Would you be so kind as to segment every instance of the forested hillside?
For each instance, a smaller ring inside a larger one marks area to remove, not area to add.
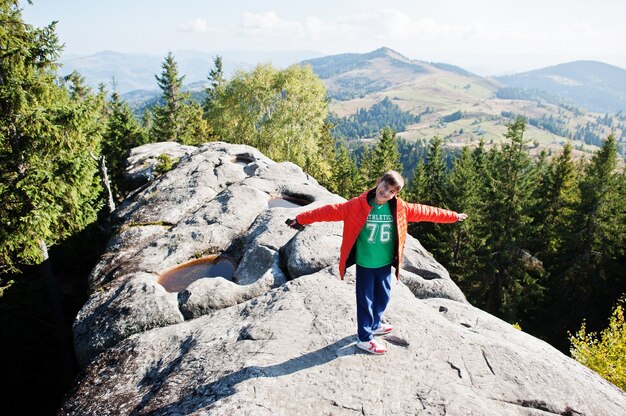
[[[398,105],[392,103],[387,96],[382,101],[374,105],[369,109],[361,109],[354,115],[343,118],[338,117],[334,114],[330,114],[328,121],[333,125],[332,133],[335,138],[348,140],[353,139],[370,138],[376,136],[380,130],[387,126],[398,132],[405,131],[408,125],[419,122],[421,116],[412,114],[408,112],[402,111]]]
[[[621,94],[622,87],[618,85],[622,69],[596,63],[590,66],[583,62],[564,65],[555,69],[559,75],[531,75],[535,73],[543,74],[543,70],[506,78],[498,78],[499,82],[510,82],[512,86],[502,85],[451,65],[410,60],[386,47],[366,54],[345,54],[314,59],[301,64],[310,64],[323,81],[329,91],[332,122],[341,126],[335,130],[345,137],[351,139],[362,138],[366,129],[346,128],[357,119],[363,120],[365,112],[384,100],[389,100],[401,110],[419,118],[413,123],[401,124],[397,130],[407,140],[428,139],[439,135],[450,146],[476,145],[483,139],[487,144],[500,142],[506,131],[506,125],[520,115],[528,119],[527,135],[536,146],[537,151],[558,152],[566,141],[573,140],[575,155],[596,151],[603,138],[614,133],[618,144],[618,152],[622,155],[626,153],[625,105],[621,104],[607,112],[599,113],[589,112],[585,107],[593,97],[607,90],[613,91],[605,97]],[[572,84],[580,91],[576,100],[561,94]],[[546,88],[557,85],[556,80],[564,82],[559,88]],[[606,81],[599,75],[607,73]],[[534,81],[538,79],[545,80],[543,84]],[[390,115],[389,124],[396,115]]]
[[[626,291],[624,276],[626,261],[626,175],[619,159],[624,133],[624,116],[581,113],[577,108],[497,99],[491,83],[464,74],[405,62],[394,67],[398,77],[413,77],[409,89],[403,81],[361,99],[329,102],[325,84],[310,66],[294,65],[282,70],[266,64],[226,77],[220,55],[207,67],[208,83],[199,102],[183,89],[184,77],[172,52],[163,58],[155,82],[161,94],[138,118],[116,90],[92,90],[78,72],[62,77],[56,70],[61,48],[54,24],[38,29],[23,21],[18,2],[4,1],[0,10],[4,30],[0,31],[0,44],[9,46],[0,62],[0,213],[0,329],[7,342],[3,342],[4,379],[14,381],[6,391],[13,404],[43,397],[37,405],[48,412],[77,373],[71,349],[71,322],[87,293],[86,276],[114,229],[109,216],[131,191],[124,177],[125,161],[131,148],[145,143],[168,141],[196,145],[215,140],[252,145],[274,160],[294,162],[328,189],[349,199],[372,186],[385,170],[396,169],[412,179],[402,194],[408,201],[437,205],[470,214],[468,221],[444,230],[433,224],[417,224],[410,231],[444,264],[472,303],[567,351],[567,331],[575,332],[586,319],[588,329],[597,330],[605,326],[612,307]],[[402,61],[389,50],[380,50],[372,58],[388,69],[388,57]],[[574,138],[581,130],[589,132],[581,138],[594,146],[584,146],[557,135],[566,132]],[[364,89],[383,87],[384,79],[380,77]],[[548,143],[536,133],[553,129]],[[175,161],[168,161],[158,168],[161,174]],[[585,157],[574,157],[577,148],[586,150]],[[558,147],[545,145],[559,139]]]
[[[299,65],[310,65],[324,83],[330,99],[329,123],[336,126],[332,133],[349,140],[375,137],[376,131],[372,126],[393,125],[403,138],[411,141],[440,136],[451,146],[476,145],[482,139],[488,143],[499,142],[505,131],[505,126],[518,115],[526,117],[529,125],[527,134],[538,150],[558,151],[567,140],[573,140],[576,157],[597,150],[602,138],[613,132],[618,144],[618,151],[622,156],[626,151],[626,116],[623,111],[596,113],[588,112],[586,99],[608,90],[613,94],[620,94],[620,87],[615,85],[621,69],[596,63],[590,66],[583,62],[567,64],[555,75],[511,76],[520,86],[506,86],[484,78],[452,65],[411,60],[386,47],[364,54],[342,54],[303,61]],[[141,90],[122,95],[139,117],[159,100],[158,92]],[[378,114],[369,126],[354,126],[354,120],[365,120],[370,112],[379,112],[378,108],[371,108],[387,99],[405,113],[404,120],[414,117],[414,122],[399,122],[397,110],[390,112],[386,123]],[[204,101],[206,80],[182,85],[182,89],[189,92],[192,100],[200,103]],[[571,86],[588,92],[579,95],[580,100],[572,100],[560,93]],[[611,68],[606,81],[596,75],[605,73]],[[596,71],[598,64],[603,71]],[[543,84],[534,81],[542,79]]]

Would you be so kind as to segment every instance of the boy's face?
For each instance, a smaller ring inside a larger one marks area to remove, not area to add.
[[[400,187],[391,185],[386,182],[381,180],[378,184],[376,188],[375,195],[375,204],[381,205],[385,203],[397,195],[401,191]]]

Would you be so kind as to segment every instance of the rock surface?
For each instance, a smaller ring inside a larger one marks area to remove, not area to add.
[[[85,370],[58,413],[66,415],[173,414],[220,415],[445,415],[623,415],[626,403],[625,393],[545,343],[468,304],[446,272],[415,239],[408,238],[401,281],[394,282],[392,300],[384,317],[397,328],[384,338],[390,350],[383,356],[372,356],[355,348],[355,308],[353,267],[342,282],[338,277],[337,268],[341,223],[313,224],[300,233],[285,226],[284,221],[302,210],[344,200],[329,193],[292,163],[275,163],[249,147],[210,142],[182,158],[176,168],[144,186],[116,212],[121,227],[89,278],[94,292],[77,317],[74,327],[76,351]],[[179,293],[169,293],[157,283],[159,273],[200,256],[225,253],[238,264],[231,279],[201,278]],[[282,194],[310,202],[305,208],[268,208],[269,200]]]
[[[158,157],[162,155],[166,155],[172,160],[176,160],[196,150],[194,146],[184,146],[174,142],[162,142],[143,145],[132,149],[127,161],[128,166],[125,173],[125,179],[133,190],[155,178],[155,169],[158,163]]]

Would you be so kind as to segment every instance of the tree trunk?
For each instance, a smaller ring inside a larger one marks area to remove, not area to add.
[[[109,181],[106,165],[106,160],[103,154],[100,158],[96,158],[94,154],[90,152],[91,157],[96,161],[97,161],[99,165],[99,169],[102,176],[102,181],[106,191],[107,195],[107,202],[109,210],[109,214],[112,214],[116,208],[111,187],[110,180]]]

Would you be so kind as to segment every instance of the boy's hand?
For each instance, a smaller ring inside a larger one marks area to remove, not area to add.
[[[460,221],[465,221],[463,220],[467,219],[468,215],[464,213],[457,213],[457,220]]]
[[[290,227],[299,231],[302,231],[304,228],[304,226],[299,223],[298,222],[297,220],[293,219],[287,219],[285,223]]]

